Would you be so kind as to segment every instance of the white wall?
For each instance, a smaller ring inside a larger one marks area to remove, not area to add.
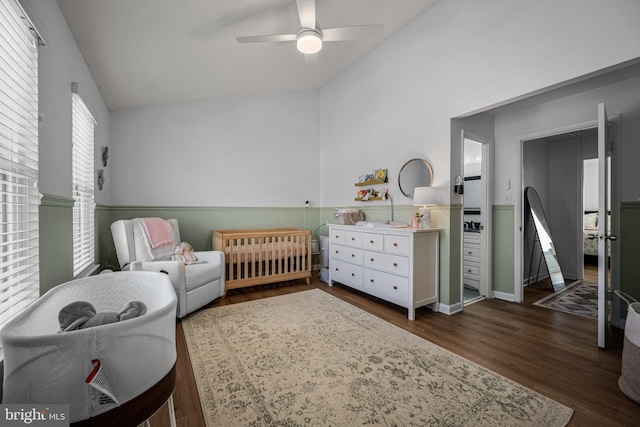
[[[99,160],[102,147],[109,144],[109,113],[100,93],[59,8],[56,1],[21,0],[27,12],[31,14],[42,33],[47,45],[39,48],[39,112],[42,116],[42,123],[39,130],[39,185],[41,193],[72,198],[71,157],[71,82],[79,83],[79,93],[85,103],[98,123],[95,129],[96,170],[102,166]],[[96,183],[96,203],[109,204],[110,175],[108,167],[106,171],[107,180],[103,190],[99,191]]]
[[[441,201],[447,202],[452,199],[450,176],[462,173],[461,158],[450,158],[450,118],[481,109],[640,56],[640,35],[637,18],[640,14],[640,2],[627,0],[598,1],[570,0],[558,1],[496,0],[490,1],[448,0],[438,2],[327,85],[321,89],[322,173],[321,201],[323,205],[353,205],[353,181],[360,173],[375,167],[386,167],[393,178],[404,161],[414,157],[423,157],[432,163],[435,175],[434,186],[440,187]],[[388,185],[398,204],[410,202],[397,189],[397,181]]]
[[[494,204],[505,204],[505,190],[500,187],[500,183],[509,178],[514,182],[514,203],[519,203],[518,194],[521,185],[520,180],[519,141],[529,135],[578,123],[594,121],[597,117],[597,103],[605,102],[608,115],[621,114],[620,164],[614,172],[621,176],[620,201],[637,201],[640,197],[640,188],[636,184],[640,179],[640,170],[637,166],[637,160],[640,156],[640,144],[636,143],[640,135],[640,105],[637,101],[640,97],[640,77],[635,77],[557,100],[495,117],[496,158]]]
[[[112,205],[177,206],[303,206],[308,199],[312,206],[318,206],[320,182],[319,159],[320,153],[318,107],[318,91],[308,91],[257,97],[228,99],[117,111],[111,114],[112,198]]]

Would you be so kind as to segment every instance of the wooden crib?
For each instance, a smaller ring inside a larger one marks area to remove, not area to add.
[[[223,251],[225,255],[225,289],[233,289],[303,278],[310,284],[312,262],[311,245],[311,231],[292,228],[265,229],[212,230],[212,242],[213,250]]]

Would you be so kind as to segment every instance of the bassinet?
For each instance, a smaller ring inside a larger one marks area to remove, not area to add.
[[[4,326],[0,332],[4,354],[4,403],[28,403],[69,404],[70,422],[76,422],[104,413],[137,397],[161,381],[173,370],[176,361],[175,328],[176,296],[168,276],[160,273],[148,272],[120,272],[93,276],[59,285],[46,293]],[[58,314],[61,308],[71,302],[80,300],[91,302],[98,312],[119,310],[129,301],[142,301],[147,307],[147,313],[139,317],[106,325],[59,333]],[[97,359],[101,366],[100,381],[118,403],[85,382],[93,371]]]

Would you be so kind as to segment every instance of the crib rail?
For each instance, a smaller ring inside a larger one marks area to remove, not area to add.
[[[216,230],[212,231],[212,241],[213,249],[225,252],[225,285],[226,289],[231,289],[304,278],[310,283],[312,261],[311,256],[311,234],[309,230],[305,230],[290,228],[277,228],[273,229],[256,229]]]

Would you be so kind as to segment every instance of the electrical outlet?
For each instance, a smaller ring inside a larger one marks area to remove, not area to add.
[[[508,180],[505,180],[504,184],[504,188],[505,190],[509,190],[510,188],[510,179],[506,179]]]

